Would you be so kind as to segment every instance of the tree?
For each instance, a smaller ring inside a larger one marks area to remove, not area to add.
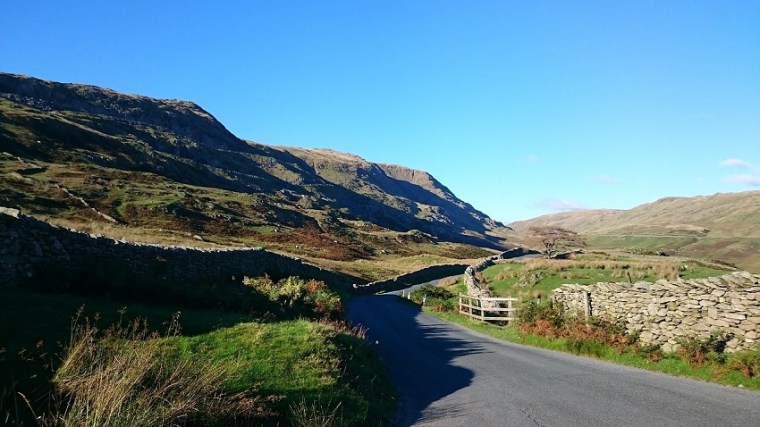
[[[542,254],[547,258],[554,258],[561,250],[574,249],[585,246],[583,236],[578,233],[561,227],[553,226],[534,226],[529,228],[529,234],[532,240],[534,240],[537,246],[539,245],[543,246]]]

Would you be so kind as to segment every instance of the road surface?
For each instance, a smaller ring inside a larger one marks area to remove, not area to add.
[[[349,302],[349,319],[368,327],[368,338],[375,341],[402,398],[397,423],[402,426],[671,426],[760,426],[760,393],[684,379],[565,354],[499,341],[423,313],[417,307],[399,300],[395,294],[359,297]]]

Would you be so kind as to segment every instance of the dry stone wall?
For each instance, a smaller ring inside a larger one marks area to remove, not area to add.
[[[338,273],[305,263],[299,259],[274,253],[258,248],[203,249],[190,247],[166,246],[140,244],[89,234],[51,225],[28,216],[20,215],[16,209],[0,208],[0,285],[11,286],[26,286],[42,280],[50,282],[81,277],[91,271],[111,267],[130,276],[130,280],[137,281],[144,277],[157,278],[158,283],[197,283],[201,281],[240,281],[244,275],[257,276],[267,274],[276,279],[292,276],[321,280],[333,286],[350,289],[354,283],[365,283],[361,279]]]
[[[468,295],[475,297],[491,297],[490,292],[480,284],[476,277],[476,273],[482,271],[495,264],[495,262],[498,258],[498,256],[491,256],[473,265],[467,267],[464,272],[464,283],[467,289]]]
[[[391,278],[355,286],[359,292],[386,292],[405,288],[410,286],[457,275],[464,273],[464,282],[467,287],[469,296],[491,296],[481,288],[474,276],[475,271],[480,271],[494,264],[497,260],[513,258],[538,253],[524,248],[515,248],[487,258],[472,266],[465,264],[444,264],[425,267],[418,270],[396,276]]]
[[[629,332],[638,331],[642,342],[660,345],[666,352],[677,349],[679,339],[695,337],[707,337],[716,330],[728,335],[727,351],[751,348],[760,341],[760,275],[754,275],[747,272],[736,272],[722,276],[705,279],[671,281],[661,280],[654,283],[643,282],[635,283],[600,283],[589,285],[565,284],[553,292],[552,299],[570,311],[583,314],[585,312],[598,317],[617,322],[624,322]]]
[[[425,267],[421,269],[406,273],[387,279],[371,282],[364,285],[356,285],[355,288],[359,291],[364,293],[385,292],[402,289],[414,285],[461,274],[461,272],[468,266],[465,264],[443,264]]]

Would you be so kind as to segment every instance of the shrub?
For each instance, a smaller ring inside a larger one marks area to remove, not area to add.
[[[519,312],[520,330],[525,333],[530,333],[550,338],[564,338],[568,349],[574,353],[601,356],[609,348],[613,348],[622,354],[636,344],[638,340],[638,334],[630,334],[623,323],[615,323],[597,318],[584,319],[568,317],[563,311],[562,306],[550,303],[539,303],[535,301],[530,301],[522,306]]]
[[[442,287],[430,285],[424,285],[411,292],[411,300],[418,304],[422,305],[424,296],[425,300],[425,306],[430,308],[432,311],[443,312],[454,311],[456,307],[455,295],[450,291]]]
[[[733,353],[728,357],[727,366],[730,369],[736,370],[742,373],[745,377],[749,378],[757,376],[760,376],[760,348],[754,348],[756,349]]]
[[[645,358],[650,362],[656,363],[664,358],[664,353],[660,345],[656,344],[639,344],[635,349],[635,353],[640,356]]]
[[[542,331],[547,333],[547,335],[556,335],[556,332],[564,326],[566,318],[562,305],[554,304],[550,301],[542,303],[532,300],[522,306],[519,312],[519,320],[521,329],[525,330],[529,330],[533,329],[535,332],[543,335]]]
[[[708,337],[704,338],[694,337],[690,337],[677,340],[679,346],[677,353],[684,361],[694,366],[701,366],[710,358],[715,358],[717,354],[723,353],[729,336],[720,332],[715,331]]]
[[[338,294],[330,290],[323,282],[314,280],[306,281],[298,277],[292,276],[274,283],[268,276],[256,278],[244,277],[243,283],[256,291],[265,295],[279,307],[281,311],[288,313],[292,316],[306,316],[314,318],[321,318],[336,319],[341,317],[343,313],[343,308],[341,300]]]

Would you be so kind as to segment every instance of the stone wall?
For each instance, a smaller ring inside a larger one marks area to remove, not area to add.
[[[466,287],[468,295],[473,297],[484,298],[493,297],[487,288],[482,286],[476,278],[476,273],[482,271],[495,264],[497,260],[512,258],[520,255],[513,256],[505,258],[507,252],[489,257],[482,260],[478,263],[467,267],[464,273],[464,283]],[[500,307],[499,303],[488,301],[481,301],[481,307],[486,310]]]
[[[464,269],[469,266],[466,264],[444,264],[430,266],[411,272],[399,275],[392,278],[368,283],[364,285],[354,286],[359,292],[368,293],[385,292],[402,289],[410,286],[461,274]]]
[[[516,247],[503,252],[498,255],[498,259],[506,260],[531,255],[537,255],[541,253],[538,251],[521,247]]]
[[[129,277],[120,279],[125,282],[136,281],[149,277],[158,284],[197,283],[201,281],[240,282],[243,276],[260,276],[266,274],[275,279],[293,276],[321,280],[334,287],[350,289],[354,283],[365,283],[361,279],[338,273],[303,262],[299,259],[274,253],[258,248],[236,248],[206,249],[187,247],[138,244],[80,232],[52,225],[27,216],[21,215],[14,209],[0,208],[0,285],[11,286],[29,286],[44,281],[46,286],[65,286],[65,281],[87,276],[88,272],[111,269]]]
[[[567,284],[553,291],[552,299],[561,304],[569,311],[589,314],[608,320],[625,323],[629,332],[638,331],[642,342],[660,345],[666,351],[677,350],[679,338],[708,337],[713,330],[728,334],[727,352],[754,347],[760,338],[760,276],[744,272],[736,272],[715,278],[688,280],[628,283],[599,283],[586,286]]]
[[[355,286],[361,292],[384,292],[402,289],[410,286],[457,275],[464,273],[464,281],[469,295],[486,297],[491,296],[486,290],[482,288],[475,278],[475,272],[483,270],[494,264],[498,260],[504,260],[538,253],[538,252],[523,248],[515,248],[484,259],[474,265],[462,264],[446,264],[429,266],[415,271],[396,276],[392,278]]]
[[[498,261],[512,259],[524,256],[538,254],[537,251],[519,247],[505,251],[499,254],[488,257],[473,265],[466,267],[464,274],[464,283],[467,289],[468,295],[475,297],[488,297],[492,296],[488,290],[481,285],[475,277],[475,273],[482,271],[493,265]]]

